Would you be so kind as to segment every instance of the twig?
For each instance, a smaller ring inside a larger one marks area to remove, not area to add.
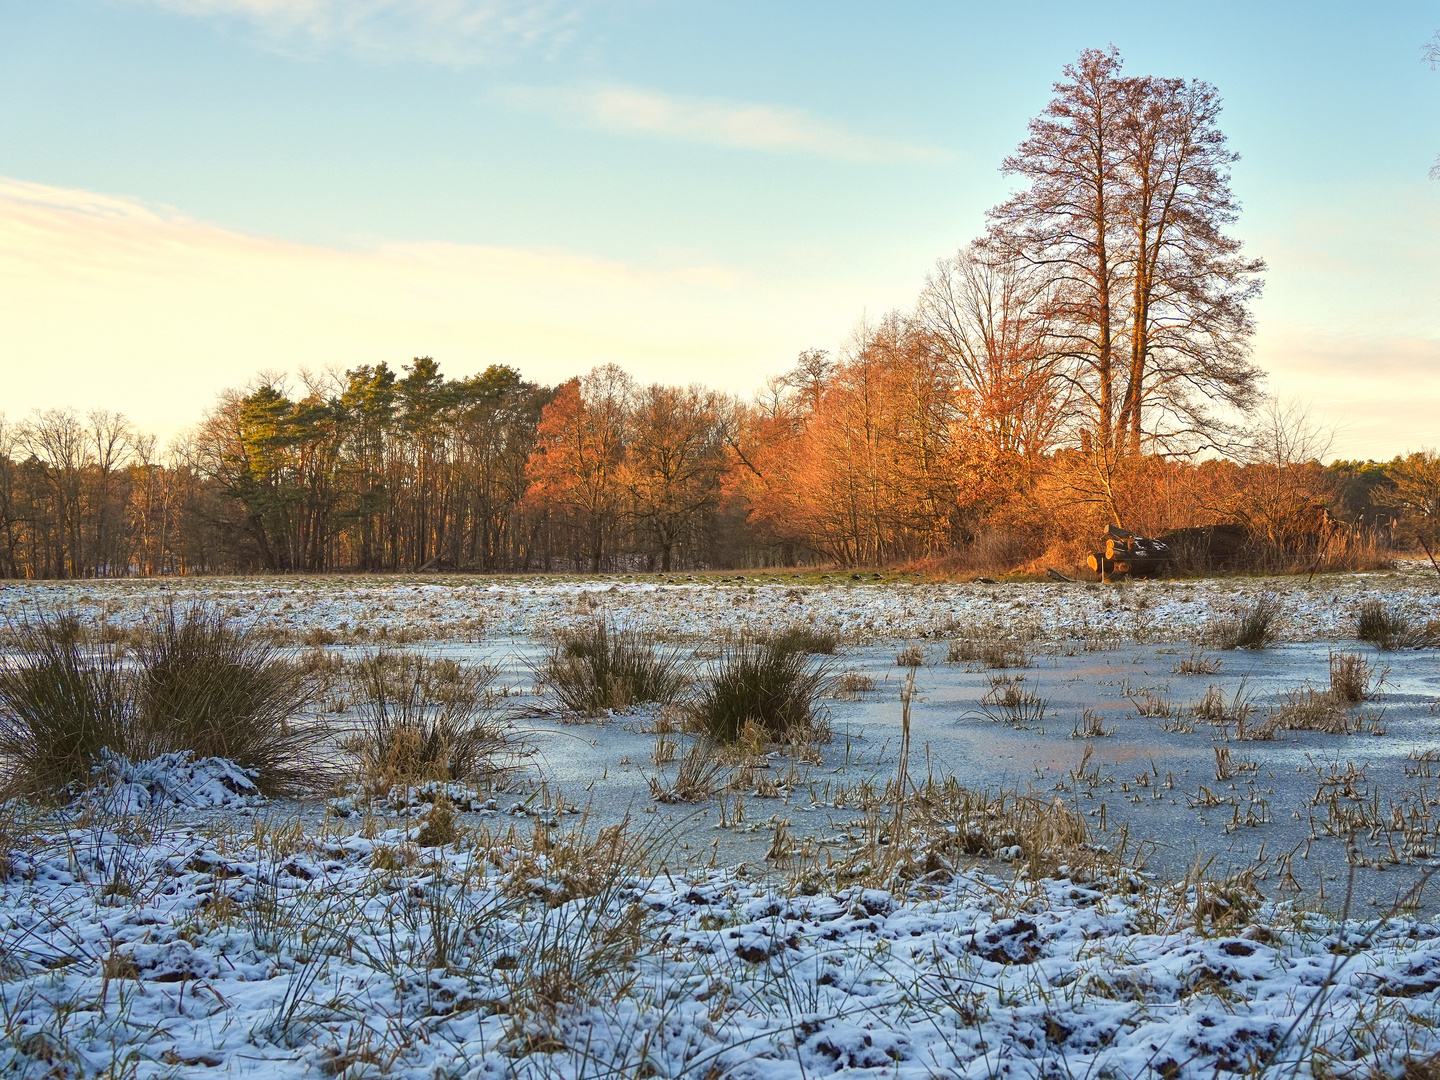
[[[1439,575],[1440,573],[1440,564],[1437,564],[1436,560],[1424,537],[1420,536],[1418,538],[1431,562]]]

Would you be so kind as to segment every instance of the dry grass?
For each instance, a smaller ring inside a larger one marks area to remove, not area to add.
[[[1091,738],[1106,737],[1112,734],[1114,729],[1105,727],[1105,717],[1092,709],[1086,708],[1077,722],[1072,733],[1072,738]]]
[[[1191,654],[1186,658],[1177,662],[1172,669],[1176,674],[1188,675],[1199,674],[1211,675],[1218,674],[1221,669],[1221,661],[1217,658],[1206,656],[1203,650],[1192,649]]]
[[[511,767],[511,746],[505,730],[496,717],[496,699],[487,691],[495,670],[485,667],[462,668],[455,662],[381,651],[364,658],[355,665],[355,679],[360,696],[361,725],[354,741],[367,787],[379,793],[425,781],[492,781]]]
[[[864,693],[875,691],[876,683],[873,677],[857,671],[845,671],[835,678],[832,690],[832,697],[841,700],[859,700]]]
[[[1092,843],[1084,818],[1060,801],[1016,792],[989,792],[967,789],[952,778],[939,782],[933,778],[905,790],[903,819],[894,812],[896,779],[866,809],[867,838],[845,859],[829,868],[837,886],[858,882],[888,888],[915,881],[946,881],[970,859],[994,859],[1013,864],[1031,879],[1061,874],[1077,881],[1088,880],[1118,867],[1117,855]]]
[[[946,660],[950,663],[977,663],[988,669],[1024,668],[1030,666],[1030,657],[1023,643],[1012,639],[993,637],[963,637],[950,640],[948,646]]]
[[[1343,735],[1358,729],[1344,701],[1330,691],[1306,687],[1287,692],[1274,714],[1271,721],[1278,727],[1287,730],[1304,730]]]
[[[1229,651],[1237,648],[1263,649],[1278,639],[1280,612],[1278,604],[1272,594],[1264,594],[1253,607],[1234,616],[1211,620],[1204,637],[1216,648]]]
[[[1049,703],[1027,687],[1024,675],[993,675],[986,678],[989,688],[980,701],[979,712],[988,720],[1024,727],[1040,722],[1046,714]]]
[[[758,640],[762,638],[781,650],[820,655],[832,655],[836,653],[839,642],[839,632],[833,628],[804,623],[798,623],[756,636]]]
[[[1243,741],[1267,741],[1275,738],[1276,728],[1272,717],[1257,725],[1254,721],[1259,709],[1247,693],[1243,679],[1228,701],[1223,689],[1213,684],[1208,687],[1205,695],[1190,707],[1190,712],[1197,718],[1220,727],[1234,726],[1234,737]]]
[[[674,782],[667,786],[662,777],[650,777],[649,784],[651,797],[660,803],[692,803],[704,801],[715,794],[725,776],[727,765],[719,747],[705,739],[696,739],[680,758]]]
[[[926,662],[926,651],[918,645],[911,645],[896,653],[895,662],[898,667],[915,669],[924,666]]]
[[[1174,711],[1168,700],[1162,695],[1149,687],[1129,696],[1138,716],[1149,718],[1169,718]]]
[[[1377,665],[1366,661],[1364,657],[1355,653],[1337,653],[1332,651],[1329,656],[1330,692],[1337,700],[1352,704],[1368,700],[1383,684],[1386,672],[1377,670]]]
[[[536,674],[554,694],[563,710],[591,718],[612,711],[622,711],[643,703],[669,704],[677,698],[688,681],[677,651],[659,649],[636,632],[616,630],[602,621],[559,633],[554,647]]]

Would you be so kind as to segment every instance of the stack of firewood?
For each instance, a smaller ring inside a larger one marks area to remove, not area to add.
[[[1140,578],[1156,577],[1170,568],[1171,556],[1168,546],[1162,541],[1141,536],[1111,524],[1105,531],[1106,540],[1104,551],[1091,554],[1087,561],[1091,569],[1101,575],[1102,580],[1128,576]]]

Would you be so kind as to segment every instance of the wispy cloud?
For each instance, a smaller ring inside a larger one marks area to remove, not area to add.
[[[163,436],[197,419],[222,387],[243,385],[261,368],[346,367],[434,354],[452,376],[467,374],[491,363],[515,364],[530,378],[554,383],[607,362],[620,363],[641,381],[700,382],[747,393],[830,327],[846,326],[854,307],[854,282],[757,278],[694,255],[649,267],[570,251],[437,243],[385,243],[353,251],[246,235],[131,199],[0,178],[0,336],[8,356],[31,360],[9,365],[2,409],[16,417],[35,407],[115,408]]]
[[[585,87],[550,87],[512,86],[502,91],[502,98],[513,107],[547,114],[561,121],[606,131],[763,151],[812,154],[836,160],[858,162],[931,160],[944,155],[933,148],[867,135],[800,110],[763,104],[681,96],[614,83]]]
[[[190,16],[236,20],[252,26],[274,42],[287,48],[344,49],[369,60],[412,60],[461,65],[491,62],[526,48],[559,46],[572,36],[589,5],[588,0],[130,0]]]

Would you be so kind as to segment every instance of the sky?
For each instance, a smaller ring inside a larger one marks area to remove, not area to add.
[[[641,382],[700,383],[749,396],[808,348],[841,349],[861,320],[912,305],[930,267],[984,230],[984,213],[1015,187],[998,169],[1082,49],[1116,45],[1129,73],[1205,79],[1220,89],[1242,215],[1233,232],[1269,266],[1253,346],[1271,394],[1308,406],[1316,423],[1335,430],[1330,456],[1383,458],[1440,442],[1440,183],[1427,175],[1440,154],[1440,76],[1421,56],[1440,24],[1440,8],[1422,3],[907,3],[591,0],[0,0],[0,410],[13,422],[40,408],[115,409],[164,441],[198,419],[220,393],[270,373],[320,372],[431,354],[455,378],[500,362],[549,384],[613,361]]]

